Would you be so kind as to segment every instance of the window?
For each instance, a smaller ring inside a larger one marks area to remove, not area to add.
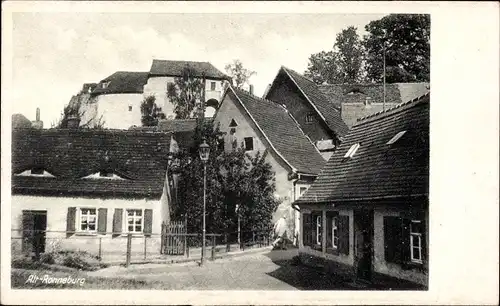
[[[127,209],[126,213],[127,223],[127,231],[131,233],[142,233],[143,229],[143,217],[142,210],[138,209]]]
[[[321,245],[322,243],[322,236],[321,221],[321,216],[316,216],[316,243],[317,245]]]
[[[214,91],[216,90],[216,82],[211,82],[211,90]]]
[[[103,89],[108,88],[108,87],[110,83],[109,80],[108,82],[104,82],[102,83],[102,87]]]
[[[34,175],[43,175],[44,173],[44,169],[42,168],[36,167],[38,168],[35,168],[31,169],[31,174]]]
[[[81,208],[80,211],[80,229],[81,231],[90,232],[95,232],[96,230],[97,218],[96,209],[94,208]]]
[[[233,128],[238,126],[235,120],[233,118],[228,126]]]
[[[313,123],[314,119],[314,115],[313,113],[309,113],[307,114],[306,115],[306,120],[305,118],[306,123]]]
[[[359,148],[360,146],[360,144],[358,143],[353,145],[352,145],[349,150],[348,150],[344,156],[344,158],[352,158],[353,156]]]
[[[307,191],[307,187],[300,187],[299,191],[300,197],[302,195]]]
[[[245,146],[245,150],[248,151],[252,151],[254,149],[253,142],[253,137],[245,137],[244,140]]]
[[[100,177],[112,178],[113,176],[113,172],[107,171],[101,171],[99,174]]]
[[[410,256],[412,262],[421,263],[422,263],[422,232],[421,221],[419,220],[412,220],[410,226]]]
[[[129,112],[132,111],[132,105],[130,105],[129,104],[128,109]]]
[[[387,145],[393,144],[401,138],[406,132],[407,131],[402,131],[398,133],[387,142],[386,144],[389,144]]]
[[[338,247],[338,235],[337,218],[335,217],[333,217],[331,222],[332,226],[331,231],[332,229],[332,248],[337,249]]]

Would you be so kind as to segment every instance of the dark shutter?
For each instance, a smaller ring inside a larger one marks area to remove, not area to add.
[[[152,230],[152,225],[153,213],[152,209],[145,209],[144,212],[144,227],[143,231],[146,236],[151,236]]]
[[[76,227],[76,207],[69,207],[67,213],[67,236],[74,234]]]
[[[421,229],[422,233],[421,235],[421,239],[422,259],[424,263],[427,262],[427,226],[426,219],[422,218]]]
[[[302,234],[303,240],[302,242],[304,246],[311,246],[311,231],[312,233],[311,225],[312,215],[309,213],[304,213],[303,216],[303,223]]]
[[[402,222],[400,217],[390,216],[384,216],[384,247],[385,251],[384,254],[386,262],[399,263],[402,261],[401,255],[401,226]]]
[[[337,225],[339,238],[338,241],[338,250],[340,254],[343,254],[348,255],[349,253],[349,216],[343,215],[339,215],[337,218],[338,223]]]
[[[98,227],[97,229],[99,234],[106,234],[107,228],[107,208],[99,208],[98,211]]]
[[[410,262],[411,260],[411,254],[410,247],[411,249],[410,240],[410,231],[411,219],[402,218],[401,221],[401,246],[400,244],[401,250],[401,258],[404,263]]]
[[[114,210],[113,223],[113,235],[120,235],[120,234],[122,231],[122,225],[123,209],[116,209]]]
[[[327,226],[326,231],[326,248],[331,248],[333,247],[332,240],[333,233],[332,229],[333,221],[334,216],[329,212],[327,212],[327,216],[326,225]]]

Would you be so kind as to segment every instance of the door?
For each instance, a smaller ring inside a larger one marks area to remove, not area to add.
[[[354,212],[355,234],[355,251],[356,267],[357,279],[365,281],[371,281],[372,271],[373,240],[373,210],[362,210]]]
[[[23,241],[22,248],[24,253],[33,254],[31,253],[39,254],[45,252],[46,235],[45,233],[47,226],[47,212],[45,211],[23,210],[22,216],[23,234]]]

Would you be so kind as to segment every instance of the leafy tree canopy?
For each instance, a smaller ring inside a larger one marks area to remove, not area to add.
[[[232,63],[225,65],[225,69],[228,74],[232,79],[233,85],[238,88],[241,88],[244,84],[248,83],[249,80],[252,75],[256,74],[256,72],[245,68],[244,67],[241,61],[237,59],[235,59]]]
[[[185,119],[193,116],[198,117],[202,117],[201,114],[204,110],[203,96],[204,94],[204,78],[200,78],[196,75],[196,71],[188,65],[183,70],[183,76],[175,78],[175,83],[167,83],[167,97],[174,106],[174,111],[176,115],[176,119]]]
[[[369,23],[365,28],[368,34],[364,36],[363,44],[366,51],[366,68],[368,80],[375,82],[381,82],[383,78],[383,53],[385,44],[386,64],[386,82],[390,83],[399,82],[421,82],[430,80],[430,15],[402,14],[393,14]]]
[[[144,99],[141,103],[141,122],[143,126],[158,126],[158,119],[164,119],[166,118],[165,114],[160,110],[162,109],[158,107],[155,102],[155,97],[151,95],[144,98]]]
[[[75,99],[71,101],[64,107],[59,120],[51,125],[54,128],[68,128],[68,121],[71,119],[78,120],[79,124],[78,128],[83,129],[100,129],[104,128],[104,123],[103,116],[97,117],[97,112],[90,116],[87,116],[87,109],[85,111],[78,94]]]
[[[207,232],[237,232],[237,213],[239,213],[242,221],[242,230],[244,231],[268,229],[271,225],[273,212],[277,209],[279,203],[274,196],[275,187],[274,174],[271,167],[260,154],[253,156],[246,154],[242,148],[229,152],[224,152],[223,133],[210,121],[200,119],[194,135],[194,144],[192,148],[177,153],[178,167],[174,171],[179,174],[178,195],[177,205],[172,210],[173,218],[179,218],[187,213],[189,231],[200,232],[202,226],[203,194],[203,163],[199,157],[198,148],[204,137],[211,148],[209,159],[206,164],[207,174],[207,204]],[[239,211],[235,210],[238,203]]]
[[[332,50],[328,51],[324,51],[310,55],[309,62],[305,75],[310,78],[315,82],[319,84],[327,83],[332,84],[352,83],[360,81],[362,77],[363,49],[356,27],[349,27],[336,35],[336,40]]]

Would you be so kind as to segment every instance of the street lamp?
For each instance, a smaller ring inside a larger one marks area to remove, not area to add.
[[[201,261],[201,265],[203,265],[204,261],[205,254],[206,234],[206,167],[209,156],[210,150],[210,148],[205,139],[204,139],[202,144],[199,147],[199,152],[200,158],[202,161],[204,165],[204,177],[203,200],[203,219],[202,240]]]

